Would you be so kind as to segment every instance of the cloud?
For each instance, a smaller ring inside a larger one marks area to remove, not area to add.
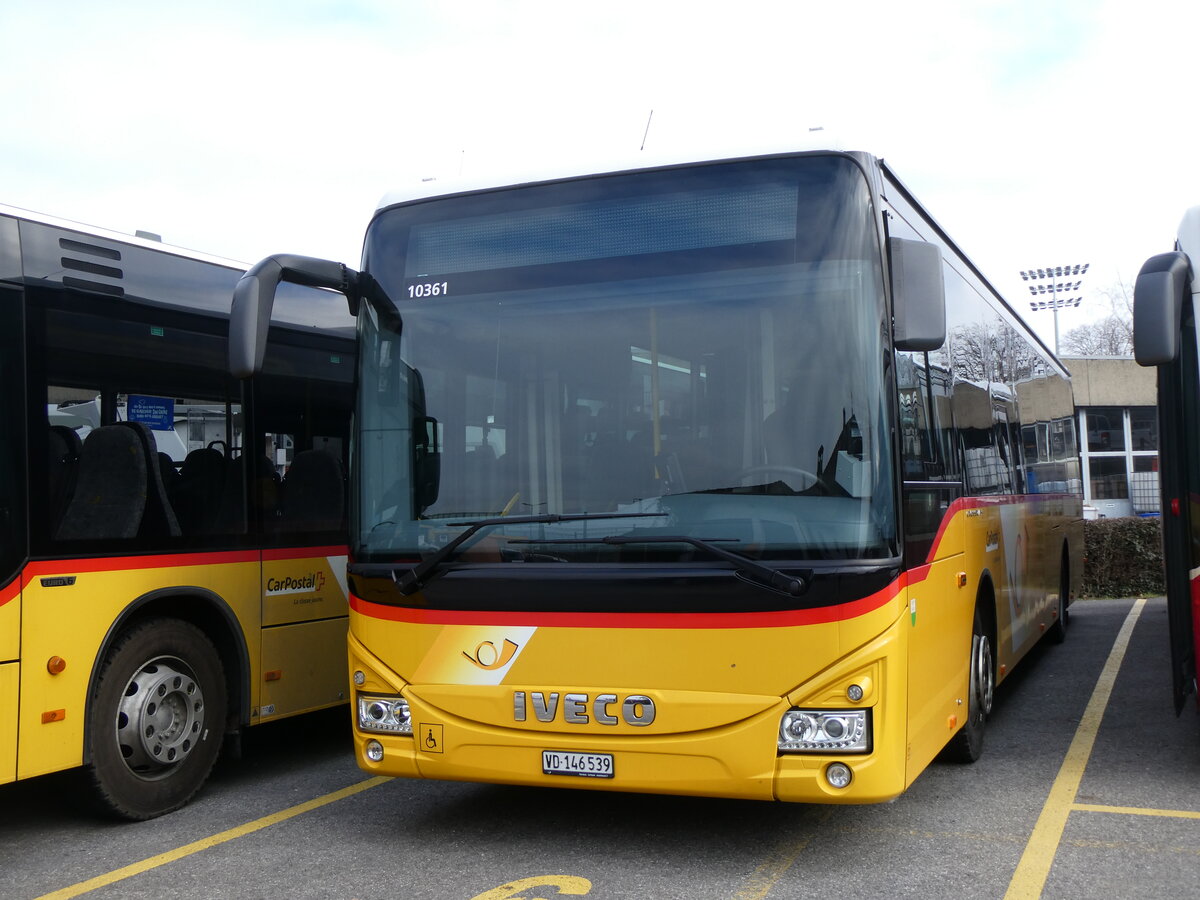
[[[539,2],[219,2],[197,4],[63,2],[4,9],[0,25],[14,40],[0,66],[10,90],[5,109],[20,126],[0,148],[0,201],[124,230],[146,228],[194,248],[247,260],[283,250],[355,260],[371,209],[385,190],[426,177],[509,169],[538,172],[578,159],[636,157],[652,110],[646,153],[695,155],[705,147],[778,147],[818,141],[884,154],[935,216],[1015,303],[1024,302],[1017,269],[1031,265],[1090,260],[1096,288],[1133,275],[1144,257],[1166,248],[1185,204],[1200,201],[1200,177],[1193,162],[1200,126],[1185,114],[1192,65],[1171,36],[1196,31],[1200,8],[1161,0],[1128,3],[919,0],[909,3],[746,2],[721,8],[678,2],[589,5]]]

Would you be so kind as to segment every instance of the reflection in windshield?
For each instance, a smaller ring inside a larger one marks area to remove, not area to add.
[[[588,183],[542,187],[520,203],[532,209],[509,222],[490,208],[504,200],[493,195],[446,200],[456,217],[437,214],[435,241],[420,229],[431,204],[387,211],[367,239],[374,273],[403,315],[403,332],[365,307],[362,332],[357,551],[360,560],[425,555],[462,532],[464,519],[626,513],[628,517],[517,524],[494,530],[495,541],[534,542],[499,558],[587,561],[682,558],[696,547],[654,539],[684,534],[756,559],[865,558],[893,555],[895,532],[882,368],[884,332],[878,254],[864,179],[847,160],[830,157],[772,163],[768,170],[733,164],[692,172],[626,176],[623,200],[591,198]],[[766,225],[751,213],[769,200],[772,213]],[[428,465],[433,452],[439,469],[431,489]],[[609,535],[646,539],[593,543]],[[617,232],[641,228],[637,241]],[[648,227],[661,220],[665,236]]]

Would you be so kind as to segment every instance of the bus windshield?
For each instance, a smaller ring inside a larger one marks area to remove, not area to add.
[[[885,384],[887,324],[879,242],[867,179],[852,158],[816,155],[631,173],[455,196],[384,209],[367,232],[366,267],[398,312],[377,301],[359,316],[358,494],[351,527],[355,555],[362,562],[424,558],[478,520],[513,517],[512,525],[489,526],[488,534],[502,546],[495,559],[517,562],[669,561],[698,558],[697,544],[662,539],[680,535],[761,560],[884,559],[897,555],[893,468]]]

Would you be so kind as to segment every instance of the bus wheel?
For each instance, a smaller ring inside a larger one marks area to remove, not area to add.
[[[986,720],[991,711],[995,684],[994,657],[989,635],[978,605],[974,615],[973,634],[969,662],[970,671],[967,716],[966,722],[946,746],[942,757],[950,761],[968,763],[976,761],[983,753]]]
[[[104,661],[91,700],[88,723],[89,770],[100,802],[112,813],[131,820],[147,820],[181,807],[199,790],[211,771],[220,748],[226,713],[226,684],[218,655],[211,641],[196,627],[175,619],[151,619],[132,628],[119,638]]]

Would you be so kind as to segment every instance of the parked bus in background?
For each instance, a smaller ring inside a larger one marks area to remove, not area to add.
[[[366,233],[362,272],[304,257],[267,258],[244,275],[235,294],[230,344],[234,374],[251,375],[262,344],[255,330],[280,279],[341,289],[358,311],[358,392],[351,463],[350,656],[358,763],[371,773],[517,784],[817,802],[873,802],[899,795],[940,752],[965,761],[979,757],[994,689],[1045,633],[1061,640],[1082,554],[1079,463],[1068,374],[879,159],[854,152],[782,154],[440,188],[435,182],[383,201]]]
[[[205,782],[225,735],[246,726],[346,701],[345,504],[343,474],[353,393],[353,320],[310,288],[288,291],[273,318],[262,374],[242,384],[229,377],[226,364],[229,299],[242,267],[157,243],[0,207],[0,518],[0,784],[85,765],[102,803],[120,816],[143,820],[183,805]]]
[[[1134,355],[1140,365],[1157,367],[1160,477],[1164,554],[1175,712],[1181,712],[1189,694],[1196,694],[1200,649],[1200,475],[1200,355],[1197,348],[1197,305],[1200,293],[1200,206],[1186,212],[1179,228],[1175,251],[1151,257],[1142,267],[1135,284],[1134,321]]]

